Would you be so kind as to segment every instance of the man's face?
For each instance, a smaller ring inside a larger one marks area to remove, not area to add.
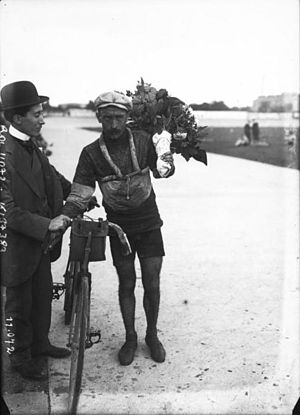
[[[30,109],[24,116],[20,115],[15,115],[14,120],[16,127],[22,132],[30,136],[38,136],[41,130],[44,123],[43,113],[43,109],[42,104],[38,104],[31,107]]]
[[[100,110],[98,117],[99,123],[101,121],[104,134],[110,139],[115,140],[121,137],[124,132],[126,128],[126,124],[128,117],[127,111],[120,108],[115,107],[111,106],[112,107],[107,107]]]

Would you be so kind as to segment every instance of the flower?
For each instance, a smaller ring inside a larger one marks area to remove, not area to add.
[[[135,92],[127,91],[127,95],[131,97],[133,106],[129,122],[131,129],[140,129],[148,131],[151,134],[160,133],[165,129],[172,135],[171,145],[171,149],[173,153],[181,154],[187,161],[192,157],[197,160],[207,164],[207,158],[206,153],[201,147],[202,138],[207,135],[204,131],[206,127],[198,127],[191,107],[178,98],[169,96],[167,89],[157,89],[147,83],[141,78],[136,87]]]

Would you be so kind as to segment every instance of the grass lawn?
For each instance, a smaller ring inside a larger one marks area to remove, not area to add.
[[[235,143],[238,138],[242,137],[243,129],[239,127],[212,127],[207,129],[208,134],[201,147],[208,152],[237,157],[284,167],[300,168],[297,165],[296,158],[290,148],[284,140],[284,129],[280,127],[260,127],[260,134],[261,140],[267,142],[269,146],[258,146],[252,145],[236,147]]]

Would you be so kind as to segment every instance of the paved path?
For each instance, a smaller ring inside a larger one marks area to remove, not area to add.
[[[133,364],[128,367],[119,366],[116,355],[125,338],[117,298],[117,278],[108,252],[106,263],[92,264],[93,281],[92,298],[92,324],[100,328],[102,333],[102,342],[87,351],[79,410],[83,414],[258,414],[290,414],[299,393],[299,341],[299,274],[298,171],[227,157],[209,154],[209,167],[193,161],[188,163],[177,157],[177,174],[168,180],[153,181],[163,222],[163,229],[166,251],[161,280],[161,307],[159,321],[160,336],[167,350],[166,362],[160,365],[153,362],[144,343],[145,321],[142,305],[142,286],[139,278],[136,291],[137,299],[136,322],[139,339],[139,347]],[[49,401],[52,414],[65,414],[67,400],[69,361],[49,361]],[[54,148],[53,163],[71,178],[81,146],[93,139],[90,132],[83,131],[80,135],[74,130],[72,145],[67,148],[65,142],[56,140]],[[53,320],[51,338],[55,344],[66,345],[67,329],[63,323],[62,300],[53,303]],[[53,267],[54,279],[62,282],[68,250],[68,241],[66,237],[63,256]]]

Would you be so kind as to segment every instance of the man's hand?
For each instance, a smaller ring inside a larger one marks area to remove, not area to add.
[[[87,211],[90,211],[96,207],[100,207],[100,205],[99,205],[96,197],[94,196],[92,196],[88,203],[87,207]]]
[[[67,228],[71,221],[71,219],[67,216],[61,214],[53,219],[51,219],[48,229],[51,232],[61,231],[64,232]]]
[[[165,153],[160,157],[162,161],[169,163],[173,168],[174,162],[173,154],[171,152],[167,152]]]

